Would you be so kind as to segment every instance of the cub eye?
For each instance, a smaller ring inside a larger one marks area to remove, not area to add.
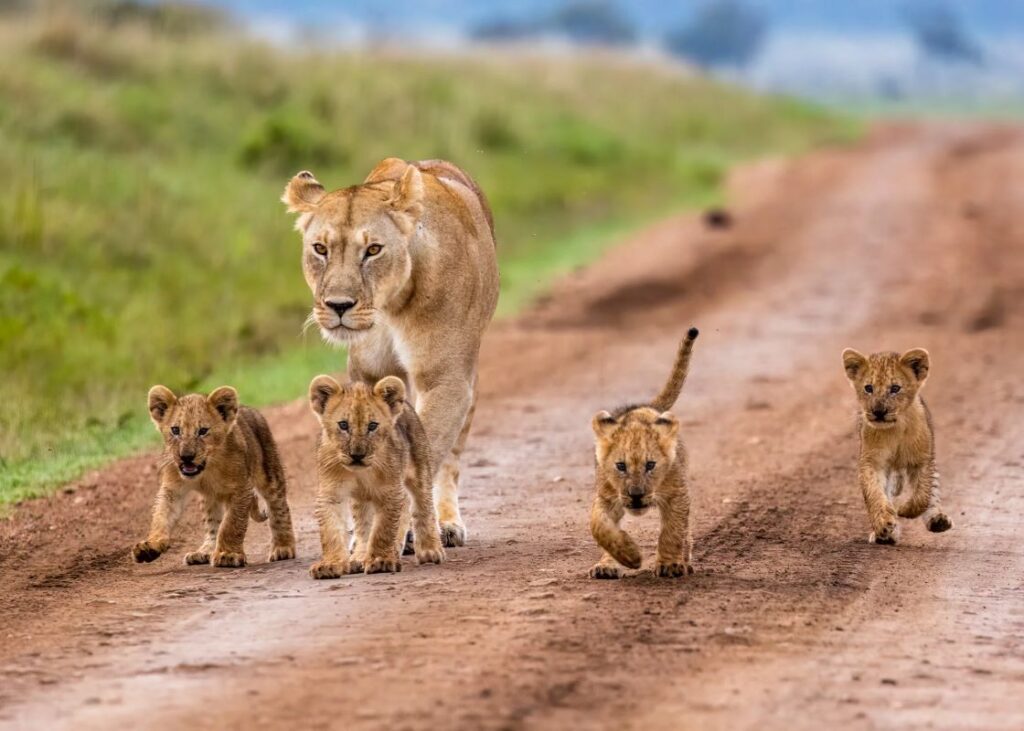
[[[873,385],[867,383],[864,387],[865,392],[869,394],[873,393]]]
[[[652,461],[647,461],[645,467],[646,471],[649,472],[653,471],[656,466],[656,462]]]
[[[617,470],[623,473],[625,473],[627,469],[626,463],[622,462],[617,462],[616,465]]]
[[[324,244],[317,242],[312,245],[313,250],[320,256],[326,256],[328,252],[327,248]]]
[[[890,388],[890,393],[895,394],[900,392],[901,388],[902,387],[898,384],[893,384]]]
[[[380,425],[376,422],[372,421],[368,423],[368,431],[371,432],[375,431],[378,427]]]
[[[343,420],[338,422],[338,425],[341,430],[347,432],[349,429],[349,424],[347,420]]]
[[[383,250],[383,246],[379,244],[372,244],[367,248],[365,253],[364,258],[368,258],[374,256],[378,254]]]
[[[173,436],[180,436],[180,428],[177,426],[172,426],[170,430]]]
[[[201,437],[207,435],[209,431],[209,427],[202,427],[197,430],[197,435]]]

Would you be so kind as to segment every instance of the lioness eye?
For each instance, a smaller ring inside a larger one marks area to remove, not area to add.
[[[173,436],[180,436],[180,428],[177,426],[172,426],[170,430]]]
[[[894,394],[898,393],[901,389],[901,386],[897,384],[893,384],[890,388],[890,393]]]
[[[873,386],[870,384],[866,384],[864,387],[865,392],[870,394],[873,393]]]
[[[338,421],[338,425],[341,430],[347,432],[349,429],[349,424],[347,420],[343,420],[339,422]]]
[[[656,465],[657,464],[653,461],[650,461],[646,462],[645,468],[647,472],[652,472]]]
[[[327,247],[323,244],[318,242],[312,245],[313,250],[320,256],[326,256],[328,252]]]
[[[199,428],[197,434],[201,437],[207,435],[209,431],[209,427],[201,427],[203,428]]]
[[[383,250],[383,246],[379,244],[371,244],[366,250],[365,254],[365,258],[377,255]]]
[[[626,464],[623,462],[620,462],[616,463],[616,468],[621,472],[625,473],[627,468]]]
[[[372,432],[376,430],[377,429],[379,425],[377,422],[371,421],[368,425],[368,431]]]

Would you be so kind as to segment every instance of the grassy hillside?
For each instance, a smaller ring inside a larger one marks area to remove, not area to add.
[[[342,356],[299,332],[311,300],[300,273],[299,240],[277,198],[290,175],[308,167],[328,186],[353,185],[383,156],[450,158],[470,170],[489,194],[496,217],[503,276],[502,312],[519,306],[559,272],[592,258],[616,231],[678,207],[710,201],[732,162],[767,153],[790,152],[854,134],[848,122],[792,101],[762,98],[683,75],[608,58],[534,59],[496,54],[466,58],[284,52],[230,34],[157,31],[141,22],[88,19],[66,14],[43,17],[0,16],[0,391],[0,503],[35,493],[102,461],[153,442],[144,407],[145,392],[156,381],[183,390],[233,382],[247,402],[258,405],[297,397],[315,373],[340,367]]]

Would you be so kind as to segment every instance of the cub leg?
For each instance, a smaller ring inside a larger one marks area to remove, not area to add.
[[[868,539],[870,543],[889,544],[896,544],[899,536],[899,527],[897,521],[897,513],[886,493],[887,477],[881,470],[869,464],[862,464],[859,470],[859,479],[871,525],[873,530]]]
[[[692,560],[692,541],[689,523],[689,496],[684,491],[660,504],[661,526],[653,571],[656,576],[674,578],[693,573]]]
[[[400,485],[395,485],[398,489],[390,499],[382,500],[375,505],[375,516],[370,534],[364,570],[366,574],[402,571],[399,555],[400,548],[398,532],[403,513],[406,509],[406,499]]]
[[[323,557],[309,568],[311,578],[318,579],[338,578],[350,572],[350,562],[346,513],[346,505],[350,491],[347,486],[333,482],[321,476],[316,499],[315,513],[318,523]]]
[[[429,470],[417,469],[406,475],[405,484],[412,501],[412,517],[414,532],[414,548],[418,564],[429,563],[440,563],[444,561],[445,555],[440,536],[438,517],[434,505]],[[406,526],[402,525],[399,530],[399,539],[404,541]],[[403,519],[409,514],[409,510],[403,510]]]
[[[899,507],[899,517],[914,518],[921,516],[928,530],[934,532],[943,532],[952,528],[952,521],[941,509],[939,482],[939,477],[933,462],[929,462],[921,468],[913,470],[909,473],[909,480],[912,491],[909,499]]]
[[[179,484],[162,485],[158,491],[154,506],[150,530],[146,540],[135,544],[131,552],[135,562],[151,562],[167,550],[170,544],[170,536],[182,513],[188,488]]]
[[[352,555],[350,560],[349,573],[359,573],[363,571],[367,561],[371,530],[374,518],[374,505],[368,501],[354,496],[353,501],[353,511],[355,543]]]
[[[595,500],[591,513],[590,525],[592,534],[598,544],[620,564],[633,569],[639,569],[642,563],[642,559],[639,548],[634,540],[618,526],[624,514],[624,509],[618,501],[610,501],[598,496]]]
[[[204,496],[203,501],[206,531],[204,541],[197,550],[186,554],[185,561],[186,565],[208,564],[214,551],[219,528],[223,518],[223,504],[211,496]]]
[[[268,510],[272,542],[272,546],[268,558],[270,562],[295,558],[295,539],[292,525],[292,521],[286,495],[286,484],[282,475],[257,483],[257,490],[264,500]]]
[[[226,502],[226,510],[219,529],[212,561],[213,565],[219,567],[239,567],[247,565],[244,550],[244,540],[248,526],[252,502],[257,498],[248,484],[239,487]]]

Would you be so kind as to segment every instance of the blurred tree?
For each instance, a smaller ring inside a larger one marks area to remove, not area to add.
[[[963,62],[979,65],[984,63],[983,53],[975,40],[971,38],[962,20],[949,5],[941,0],[921,0],[917,2],[906,2],[903,7],[903,16],[909,26],[917,45],[925,54],[942,60]]]
[[[579,44],[614,45],[625,45],[636,41],[636,32],[631,23],[621,12],[616,4],[610,0],[572,0],[546,17],[524,21],[502,18],[486,21],[470,30],[470,36],[478,40],[499,41],[521,40],[546,35],[562,37]]]
[[[705,66],[743,67],[749,63],[759,50],[767,28],[767,22],[763,15],[745,4],[742,0],[710,0],[702,5],[688,24],[668,34],[664,42],[670,52]]]

